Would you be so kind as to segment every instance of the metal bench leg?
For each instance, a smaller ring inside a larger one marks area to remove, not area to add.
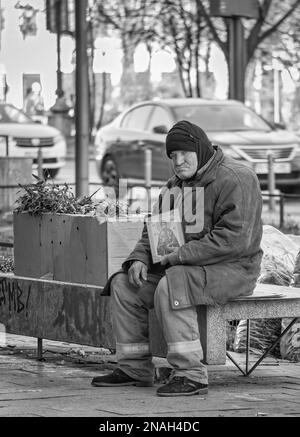
[[[272,351],[283,336],[295,323],[298,319],[299,318],[294,318],[292,321],[286,328],[278,337],[273,343],[263,354],[259,359],[251,368],[248,372],[248,369],[246,372],[246,376],[249,376],[253,371],[268,354]]]
[[[230,354],[229,352],[226,352],[226,355],[232,362],[240,371],[244,376],[247,376],[246,373],[234,359]]]
[[[42,361],[43,359],[43,340],[42,338],[38,338],[37,341],[37,357],[38,361]]]
[[[250,371],[248,367],[249,365],[249,360],[250,338],[250,320],[247,320],[247,333],[246,354],[246,369],[245,372],[227,351],[226,355],[241,372],[244,376],[249,376],[261,362],[275,347],[280,340],[285,334],[295,323],[298,319],[299,318],[294,318],[291,322],[272,344],[261,356],[256,362],[250,369]]]
[[[246,322],[246,367],[245,365],[246,369],[245,372],[240,366],[233,358],[228,351],[227,353],[226,351],[226,355],[241,372],[244,376],[247,376],[248,374],[249,365],[249,361],[250,341],[250,319],[247,319]]]
[[[250,319],[247,319],[247,323],[246,336],[246,374],[248,374],[249,364],[249,359],[250,341]]]

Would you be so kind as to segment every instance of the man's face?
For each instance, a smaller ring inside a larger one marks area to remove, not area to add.
[[[194,176],[197,171],[198,164],[198,160],[196,152],[188,151],[183,151],[179,150],[177,151],[173,151],[170,156],[172,160],[175,174],[182,180],[188,179]]]

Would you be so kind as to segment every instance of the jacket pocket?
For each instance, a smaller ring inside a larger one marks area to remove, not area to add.
[[[185,271],[184,266],[176,265],[166,270],[166,275],[168,283],[170,300],[170,305],[173,310],[181,309],[193,306],[190,294],[188,288],[187,280]]]

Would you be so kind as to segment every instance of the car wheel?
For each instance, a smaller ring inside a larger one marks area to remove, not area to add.
[[[43,169],[43,174],[44,178],[49,179],[54,179],[57,175],[59,171],[59,169]]]
[[[103,160],[101,168],[101,178],[104,186],[110,186],[115,188],[116,192],[118,192],[119,180],[119,171],[116,163],[113,157],[111,156],[105,156]]]

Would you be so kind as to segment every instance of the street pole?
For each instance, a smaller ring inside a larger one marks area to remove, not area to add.
[[[89,194],[89,170],[88,166],[89,156],[89,109],[88,86],[89,88],[88,71],[87,44],[87,22],[86,18],[87,4],[87,0],[75,0],[76,38],[76,94],[75,115],[76,137],[75,164],[76,178],[76,197],[80,197]]]
[[[245,44],[244,29],[242,21],[240,17],[228,17],[229,23],[229,98],[238,100],[244,102],[245,98],[245,51],[246,49]]]
[[[2,40],[2,29],[3,31],[2,26],[2,6],[1,1],[3,0],[0,0],[0,50],[1,52]]]
[[[56,0],[56,5],[55,3],[56,11],[56,19],[57,41],[57,88],[56,93],[58,98],[62,96],[63,92],[62,85],[62,81],[61,60],[61,9],[62,11],[61,4],[61,0]]]

